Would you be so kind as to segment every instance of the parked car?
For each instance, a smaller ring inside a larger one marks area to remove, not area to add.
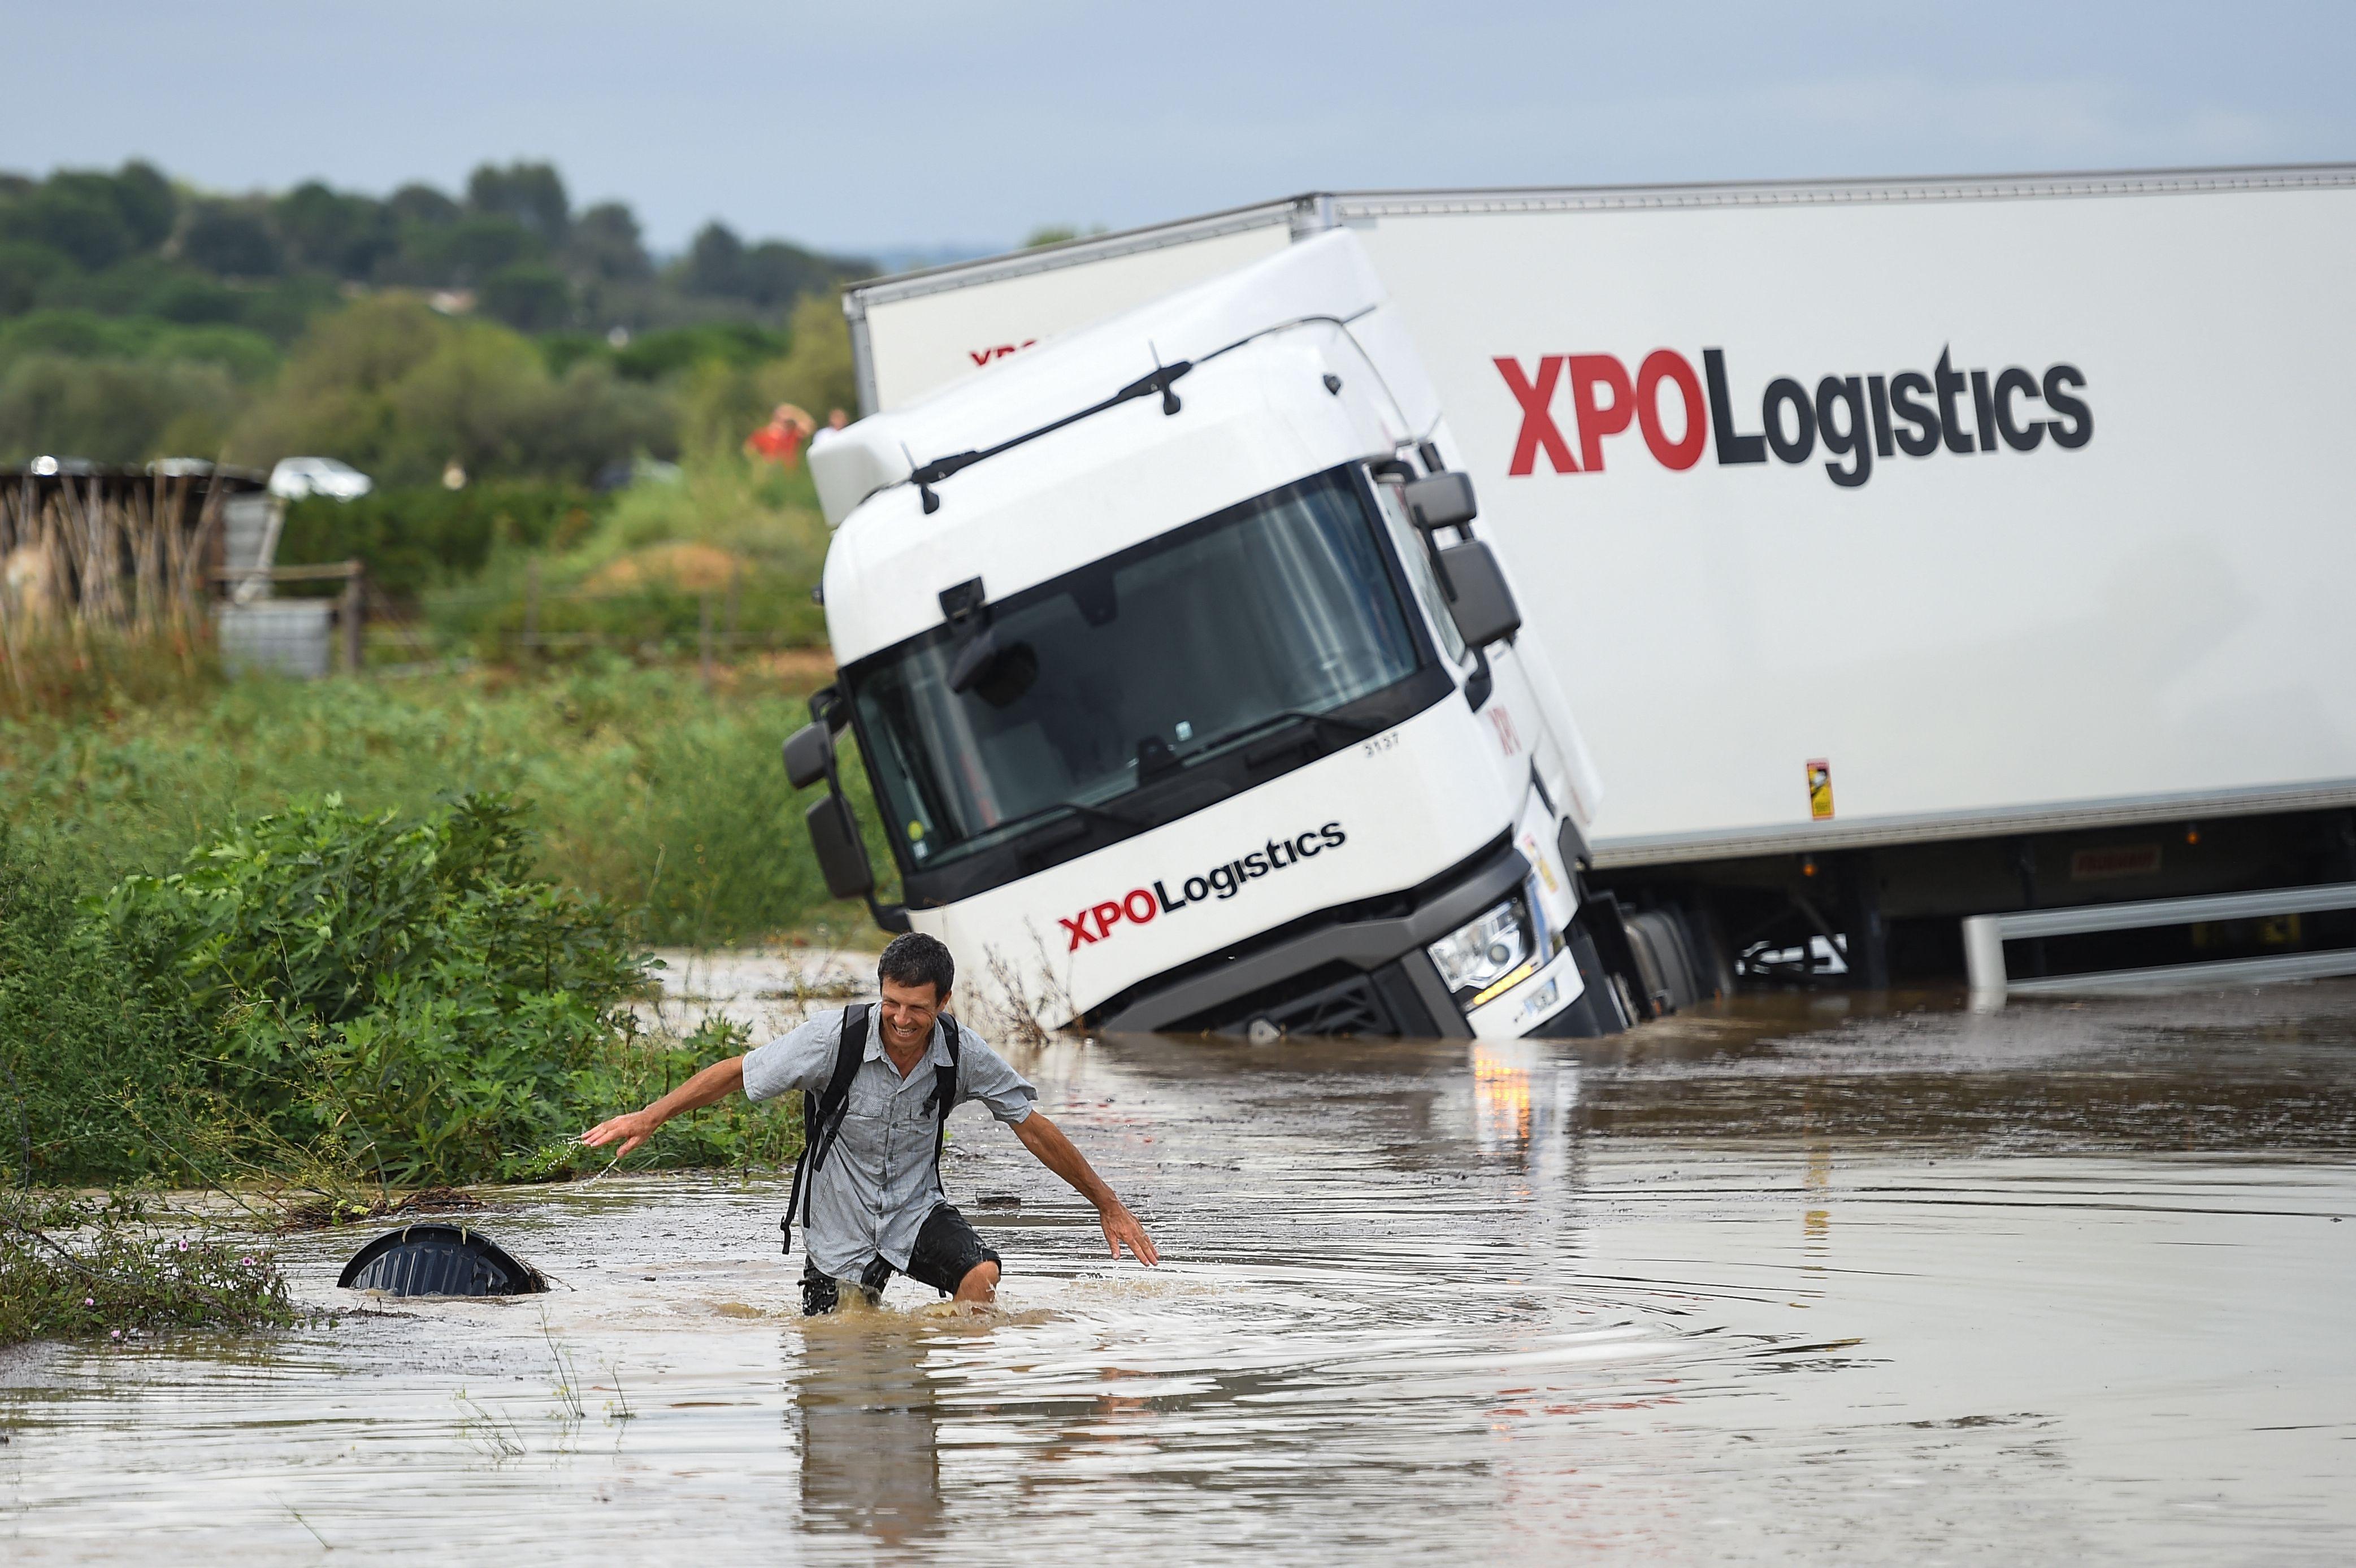
[[[295,456],[283,459],[274,466],[268,485],[271,495],[292,501],[316,494],[347,501],[369,494],[374,485],[369,476],[337,460],[317,456]]]

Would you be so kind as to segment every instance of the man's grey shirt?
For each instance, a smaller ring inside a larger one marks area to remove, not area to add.
[[[803,1243],[808,1259],[821,1274],[855,1281],[878,1255],[904,1273],[922,1223],[944,1196],[934,1162],[935,1116],[930,1107],[938,1068],[948,1064],[945,1019],[937,1024],[924,1059],[904,1079],[883,1051],[880,1019],[871,1017],[862,1061],[852,1080],[840,1132],[822,1168],[809,1179]],[[745,1054],[743,1090],[755,1103],[795,1090],[821,1092],[830,1077],[848,1008],[816,1014],[797,1029]],[[973,1031],[961,1029],[956,1105],[980,1099],[996,1118],[1012,1125],[1029,1117],[1037,1091]]]

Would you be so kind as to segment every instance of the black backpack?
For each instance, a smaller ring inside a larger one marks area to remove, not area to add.
[[[796,1168],[787,1214],[780,1221],[784,1253],[791,1254],[794,1217],[805,1211],[806,1178],[813,1182],[837,1139],[846,1110],[851,1085],[862,1063],[873,1010],[870,1006],[846,1008],[834,1064],[823,1091],[804,1093],[805,1146]],[[940,1019],[949,1055],[948,1065],[936,1067],[936,1084],[929,1108],[935,1112],[937,1128],[934,1158],[936,1180],[946,1137],[946,1120],[956,1104],[960,1060],[961,1030],[954,1019],[945,1014]]]

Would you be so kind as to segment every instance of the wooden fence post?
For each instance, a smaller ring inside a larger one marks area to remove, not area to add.
[[[355,559],[345,563],[348,574],[342,598],[341,617],[346,670],[356,676],[362,672],[364,662],[365,566],[361,560]]]
[[[706,588],[700,597],[700,669],[702,685],[708,694],[712,688],[714,683],[713,666],[713,609],[712,592]]]

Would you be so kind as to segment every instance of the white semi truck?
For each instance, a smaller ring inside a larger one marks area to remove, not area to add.
[[[1988,180],[1315,196],[862,285],[847,295],[867,415],[810,453],[833,539],[822,587],[840,675],[787,753],[796,784],[830,781],[809,818],[831,886],[948,942],[978,983],[1051,1025],[1246,1032],[1515,1035],[1607,1033],[1744,979],[1876,987],[1963,975],[1969,917],[2047,915],[1973,939],[2011,978],[2356,970],[2356,510],[2341,472],[2356,421],[2356,304],[2341,273],[2356,245],[2356,168],[2319,167]],[[885,906],[835,772],[834,738],[855,732],[903,893]]]

